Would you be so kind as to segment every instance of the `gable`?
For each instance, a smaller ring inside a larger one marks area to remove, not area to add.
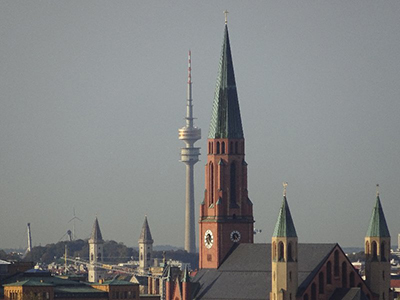
[[[298,289],[297,298],[310,299],[321,297],[321,294],[325,294],[325,298],[329,297],[336,293],[336,298],[337,296],[338,290],[347,291],[353,288],[357,288],[361,289],[361,294],[373,300],[373,294],[352,264],[339,245],[337,244],[319,264],[302,282],[299,274],[299,282],[301,282]],[[354,293],[358,289],[353,289]],[[346,295],[349,297],[350,293]]]

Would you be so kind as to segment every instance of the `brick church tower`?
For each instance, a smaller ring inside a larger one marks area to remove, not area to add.
[[[245,143],[242,126],[229,39],[227,23],[225,19],[224,38],[220,62],[208,139],[208,150],[207,163],[205,169],[205,196],[200,208],[200,219],[199,268],[218,268],[231,248],[238,243],[253,243],[253,218],[252,203],[248,197],[247,184],[247,164],[245,160]]]

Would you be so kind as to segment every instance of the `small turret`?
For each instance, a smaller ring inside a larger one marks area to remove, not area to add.
[[[377,185],[376,202],[374,207],[365,239],[365,248],[366,260],[365,265],[366,283],[375,294],[379,295],[379,300],[388,300],[392,299],[392,293],[390,290],[390,250],[391,240],[389,230],[386,222],[379,195],[379,185]]]
[[[286,197],[286,192],[287,182],[283,183],[284,189],[283,196],[283,200],[273,235],[271,247],[272,261],[272,270],[273,274],[272,279],[272,286],[270,299],[283,300],[288,300],[295,299],[298,285],[298,264],[297,260],[298,254],[297,250],[298,240],[297,235]]]
[[[99,224],[97,217],[96,218],[93,227],[92,231],[91,236],[88,242],[89,244],[89,260],[90,264],[88,270],[88,282],[97,282],[101,279],[103,279],[103,272],[95,265],[103,262],[103,246],[104,242],[102,236]]]
[[[145,218],[142,228],[140,237],[138,242],[139,246],[139,268],[140,272],[145,273],[149,270],[149,268],[152,264],[152,253],[153,241],[146,215]]]

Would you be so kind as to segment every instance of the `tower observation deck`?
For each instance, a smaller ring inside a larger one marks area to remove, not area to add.
[[[189,50],[188,63],[187,101],[186,124],[187,125],[179,129],[179,139],[185,143],[185,147],[181,148],[181,162],[185,163],[186,167],[186,198],[185,221],[185,250],[190,253],[196,253],[196,243],[194,209],[194,165],[199,161],[200,149],[199,147],[194,147],[194,143],[200,139],[201,139],[201,129],[194,126],[193,121],[192,86],[191,75],[191,53]]]

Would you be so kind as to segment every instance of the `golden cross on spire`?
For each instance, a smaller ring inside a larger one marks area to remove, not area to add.
[[[379,184],[376,184],[376,195],[379,196]]]
[[[286,194],[288,183],[286,182],[281,183],[283,184],[283,196],[286,197]]]
[[[225,24],[227,24],[227,16],[229,12],[226,10],[223,12],[225,16]]]

